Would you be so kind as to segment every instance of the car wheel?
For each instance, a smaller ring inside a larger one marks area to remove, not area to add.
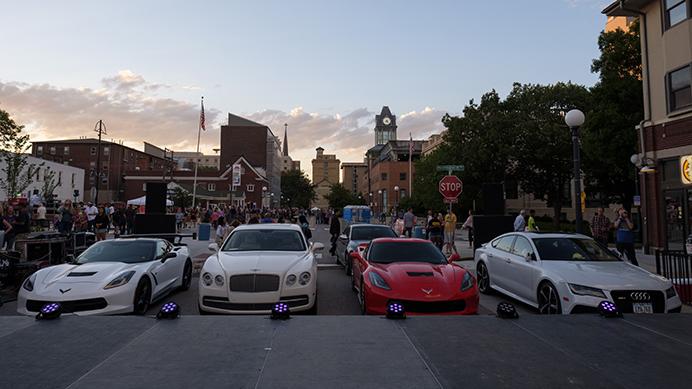
[[[352,274],[352,260],[348,252],[345,252],[344,255],[344,262],[345,272],[347,276]]]
[[[365,296],[364,285],[363,281],[361,279],[361,285],[360,290],[358,295],[359,297],[358,299],[360,304],[361,314],[363,315],[367,315],[367,305]]]
[[[184,266],[181,286],[180,289],[182,291],[186,291],[190,288],[192,280],[192,267],[191,262],[188,258]]]
[[[149,308],[151,300],[151,288],[149,280],[145,277],[142,277],[139,282],[135,291],[134,300],[133,302],[134,306],[133,313],[136,315],[144,315]]]
[[[478,286],[479,291],[484,294],[492,294],[492,289],[490,286],[490,280],[489,273],[487,267],[483,262],[479,262],[477,266],[476,271]]]
[[[543,282],[538,289],[538,308],[540,314],[562,314],[561,308],[560,299],[556,289],[550,282]]]

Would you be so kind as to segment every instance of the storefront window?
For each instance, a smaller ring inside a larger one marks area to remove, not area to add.
[[[670,250],[683,250],[685,237],[685,225],[683,197],[685,190],[670,190],[664,192],[665,197],[665,215],[666,227],[667,249]]]

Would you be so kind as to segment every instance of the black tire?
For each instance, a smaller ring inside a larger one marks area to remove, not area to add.
[[[487,267],[484,262],[479,262],[476,269],[477,280],[479,292],[487,295],[492,293],[492,289],[490,285],[490,278],[489,273]]]
[[[538,309],[540,314],[561,314],[562,312],[561,308],[560,297],[556,289],[552,283],[545,281],[539,285],[537,293]]]
[[[348,252],[345,252],[344,257],[344,266],[346,275],[348,276],[352,274],[352,260]]]
[[[133,303],[134,307],[132,312],[136,315],[145,315],[150,306],[151,302],[151,286],[150,282],[146,276],[143,276],[140,280],[135,291]]]
[[[181,287],[179,289],[182,291],[186,291],[190,288],[192,280],[192,267],[191,260],[188,258],[185,263],[183,271]]]
[[[359,290],[358,297],[359,302],[360,304],[361,314],[363,315],[367,315],[367,304],[365,296],[364,287],[364,283],[362,279],[361,280],[361,286]]]

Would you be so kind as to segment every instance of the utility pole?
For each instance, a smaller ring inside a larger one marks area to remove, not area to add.
[[[94,205],[98,207],[98,199],[99,189],[101,174],[101,143],[102,135],[107,135],[106,127],[102,120],[99,120],[96,124],[94,131],[98,133],[97,155],[97,159],[95,179],[96,181],[95,186]]]

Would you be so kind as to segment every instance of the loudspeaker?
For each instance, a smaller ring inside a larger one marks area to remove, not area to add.
[[[500,215],[494,216],[478,215],[474,215],[473,218],[474,249],[479,248],[482,244],[487,243],[496,237],[502,234],[513,231],[513,225],[514,217],[510,216],[504,216]]]
[[[134,230],[134,234],[175,234],[176,230],[175,215],[157,214],[135,214]]]
[[[152,183],[150,182],[146,184],[145,214],[166,214],[166,205],[167,183]]]
[[[483,205],[484,215],[504,215],[505,209],[504,189],[502,184],[494,183],[487,183],[482,185]]]

